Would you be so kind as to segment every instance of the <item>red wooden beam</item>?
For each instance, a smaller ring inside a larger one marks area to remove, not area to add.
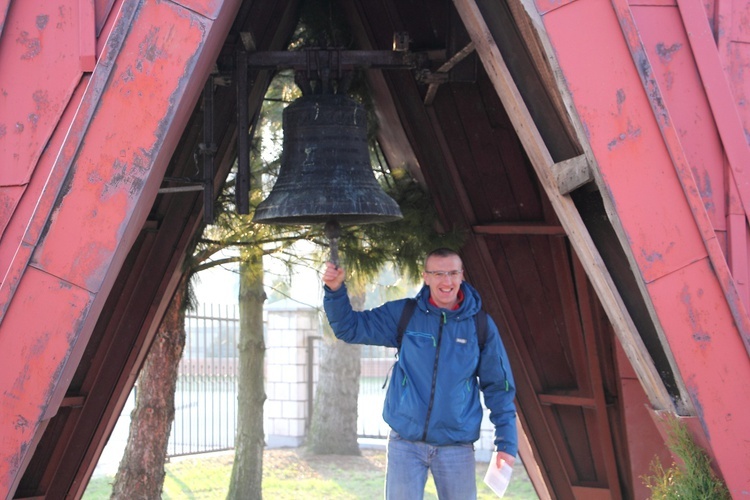
[[[191,1],[188,9],[176,3],[147,0],[123,4],[118,22],[92,76],[92,81],[77,108],[77,113],[44,192],[29,223],[23,246],[11,265],[11,280],[3,282],[5,311],[0,311],[0,350],[8,360],[0,369],[0,420],[12,423],[0,427],[0,493],[11,496],[48,420],[56,414],[109,291],[130,248],[142,228],[158,190],[165,169],[240,2]],[[17,2],[18,7],[39,8],[36,4]],[[80,70],[78,57],[66,62]]]
[[[675,123],[669,107],[694,105],[689,99],[673,103],[662,93],[655,70],[640,34],[648,30],[683,30],[682,26],[669,21],[648,26],[633,19],[632,6],[624,0],[613,0],[611,5],[587,0],[579,0],[545,12],[542,20],[561,71],[561,79],[568,88],[576,110],[587,131],[587,139],[596,159],[597,178],[617,228],[622,228],[620,242],[631,257],[664,345],[673,359],[692,408],[706,432],[718,467],[734,496],[750,489],[747,473],[750,463],[748,427],[731,416],[750,412],[750,396],[745,385],[750,376],[748,360],[748,318],[730,274],[718,238],[705,207],[681,143],[684,135],[691,141],[705,141],[690,122]],[[684,73],[673,67],[669,77],[680,82],[695,69],[687,67]],[[540,0],[538,10],[545,10],[550,5]],[[638,7],[658,9],[663,12],[664,7]]]

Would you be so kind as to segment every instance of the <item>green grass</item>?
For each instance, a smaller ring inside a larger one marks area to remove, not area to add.
[[[385,455],[383,450],[364,450],[361,457],[352,457],[336,455],[320,456],[308,454],[302,449],[275,449],[264,452],[263,496],[274,500],[311,499],[383,499]],[[176,459],[166,465],[166,475],[162,499],[166,500],[199,499],[226,499],[232,466],[232,452],[218,454],[202,455]],[[525,500],[538,498],[524,469],[519,464],[516,468],[505,498],[513,500]],[[109,499],[113,477],[100,477],[91,481],[83,497],[84,500],[99,500]],[[477,463],[478,498],[484,500],[497,498],[483,482],[483,477],[487,467],[487,463]],[[434,483],[430,476],[426,488],[425,499],[437,499]]]

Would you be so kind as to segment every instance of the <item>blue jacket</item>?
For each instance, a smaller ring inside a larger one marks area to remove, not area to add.
[[[417,306],[404,334],[387,393],[383,413],[384,420],[404,439],[438,445],[473,443],[478,439],[483,412],[479,396],[480,387],[495,428],[495,444],[498,450],[516,456],[518,446],[514,404],[515,388],[508,358],[494,321],[488,316],[488,337],[480,353],[474,318],[481,307],[481,299],[477,291],[464,281],[461,286],[464,296],[461,306],[456,310],[441,309],[429,303],[430,290],[425,285],[417,296]],[[397,347],[397,326],[407,299],[392,301],[371,310],[360,312],[352,311],[345,285],[333,292],[325,286],[324,307],[330,324],[337,338],[352,343]]]

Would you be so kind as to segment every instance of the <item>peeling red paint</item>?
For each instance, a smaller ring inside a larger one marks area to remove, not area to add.
[[[22,60],[27,60],[35,58],[41,51],[41,42],[39,38],[35,37],[30,37],[29,33],[23,30],[15,41],[24,48],[24,52],[20,56]]]
[[[750,391],[746,390],[750,374],[750,321],[719,243],[728,218],[725,201],[731,195],[725,181],[732,178],[724,160],[727,146],[719,124],[731,93],[722,91],[723,109],[709,102],[710,90],[696,68],[698,55],[683,23],[684,16],[705,16],[705,8],[692,0],[678,0],[679,8],[664,8],[615,0],[610,3],[581,0],[543,15],[543,23],[587,135],[603,182],[602,191],[610,199],[616,220],[624,232],[626,246],[637,267],[661,332],[710,444],[717,466],[735,496],[750,490],[750,428],[728,415],[750,414]],[[714,50],[708,60],[718,61],[715,44],[703,43],[700,50]],[[747,240],[747,209],[742,218],[740,239]],[[627,130],[639,130],[637,140],[628,140]],[[722,70],[713,70],[710,78],[724,78]],[[746,161],[732,162],[731,169],[747,166]],[[589,20],[586,30],[575,29],[582,20]],[[746,246],[739,259],[748,259]],[[683,12],[684,2],[692,5]],[[743,148],[748,147],[743,133]]]
[[[17,68],[29,46],[35,47],[30,35],[20,38],[27,44],[16,48],[14,61],[7,58],[9,45],[0,43],[0,88],[18,102],[14,112],[2,121],[24,127],[15,143],[0,140],[0,162],[12,152],[22,152],[17,161],[29,166],[21,179],[17,167],[0,172],[0,186],[22,179],[37,198],[33,207],[13,210],[8,228],[19,237],[13,249],[0,239],[0,271],[6,276],[0,286],[0,350],[14,359],[0,368],[0,419],[9,422],[20,417],[25,424],[0,430],[0,492],[12,492],[31,454],[42,421],[54,415],[66,388],[59,381],[72,375],[78,357],[96,320],[91,308],[101,308],[113,280],[141,228],[156,194],[170,157],[225,35],[213,35],[210,61],[206,59],[207,38],[213,27],[209,21],[171,1],[126,2],[117,11],[122,22],[112,28],[98,65],[89,80],[81,75],[76,54],[78,32],[66,28],[57,35],[69,39],[52,44],[49,26],[63,28],[74,19],[78,0],[56,0],[64,9],[44,9],[42,0],[30,0],[22,9],[9,13],[16,32],[34,33],[34,28],[47,30],[29,73],[35,84],[13,81],[3,68]],[[198,8],[237,10],[238,2],[193,2]],[[55,67],[41,69],[40,60],[53,55],[62,68],[57,75]],[[44,132],[50,138],[46,149],[32,147]],[[41,156],[47,168],[38,172],[46,181],[41,185],[35,166]],[[220,27],[228,31],[231,19],[225,15]],[[42,71],[51,71],[55,78],[38,78]],[[21,337],[12,333],[22,330],[30,333]],[[76,88],[75,102],[67,102]],[[44,11],[48,20],[34,15]],[[59,78],[67,72],[71,79]],[[36,127],[36,136],[28,135]]]
[[[647,262],[652,263],[657,262],[663,260],[663,256],[662,253],[658,252],[648,252],[644,249],[642,249],[641,252],[644,258]]]
[[[640,127],[636,128],[628,119],[627,130],[621,133],[613,139],[608,143],[608,149],[611,150],[619,145],[625,141],[639,138],[641,134],[641,130]],[[620,106],[619,98],[618,94],[618,106]]]
[[[22,2],[14,2],[9,7],[7,20],[3,30],[3,39],[13,43],[0,43],[0,88],[5,102],[0,120],[4,133],[0,133],[0,185],[28,183],[34,167],[59,119],[62,112],[81,76],[80,68],[69,65],[70,58],[77,58],[78,44],[78,35],[70,25],[74,22],[65,15],[66,9],[55,8],[70,2],[62,0],[49,1],[37,0],[26,0]],[[59,22],[66,26],[65,30],[48,30],[49,24]]]
[[[682,48],[682,43],[673,43],[671,46],[667,47],[666,44],[660,42],[656,44],[656,52],[663,63],[667,63],[671,62],[673,54],[678,51]]]

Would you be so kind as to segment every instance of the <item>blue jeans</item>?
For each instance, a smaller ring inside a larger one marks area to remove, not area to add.
[[[473,444],[436,446],[421,442],[408,441],[392,430],[388,438],[385,495],[386,500],[409,500],[422,499],[429,469],[432,473],[439,499],[444,500],[464,500],[477,498],[475,471],[475,461]]]

